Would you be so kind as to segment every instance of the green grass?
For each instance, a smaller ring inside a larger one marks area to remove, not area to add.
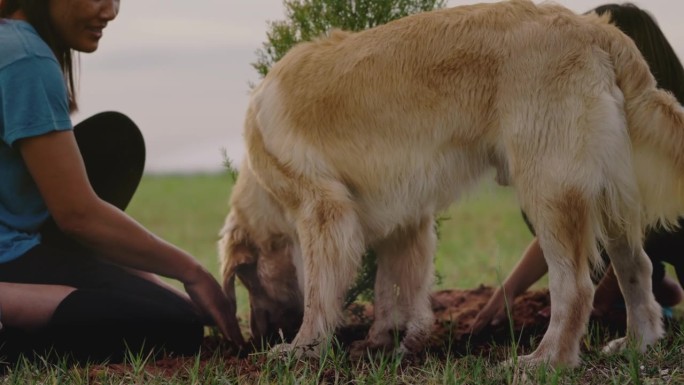
[[[524,250],[533,238],[523,220],[512,189],[497,186],[493,181],[484,184],[455,204],[441,216],[439,231],[439,242],[435,262],[437,271],[440,277],[439,287],[448,288],[473,288],[480,284],[496,285],[502,281],[518,260]]]
[[[154,233],[194,255],[198,260],[212,272],[218,272],[217,248],[218,234],[229,208],[228,200],[232,185],[232,178],[227,174],[217,174],[186,176],[145,176],[127,210],[130,215]]]
[[[483,384],[490,385],[513,384],[567,384],[590,385],[629,384],[684,384],[682,361],[684,353],[684,331],[670,330],[666,339],[649,350],[647,354],[641,354],[630,349],[622,354],[604,355],[597,348],[605,340],[596,340],[597,333],[590,332],[584,341],[583,364],[575,369],[521,368],[499,364],[501,357],[510,356],[509,347],[503,346],[497,349],[492,357],[469,355],[461,357],[443,357],[429,356],[418,363],[404,362],[399,357],[387,354],[361,360],[352,360],[336,346],[331,346],[320,359],[300,360],[290,356],[276,357],[255,353],[242,361],[228,361],[218,356],[205,360],[189,357],[185,366],[164,374],[158,371],[148,370],[144,359],[131,358],[127,364],[128,370],[122,371],[119,367],[87,366],[70,366],[65,363],[50,364],[21,362],[0,378],[0,384],[184,384],[351,384]]]
[[[124,372],[104,370],[100,367],[75,367],[64,364],[33,363],[21,362],[0,378],[0,384],[230,384],[244,383],[265,384],[513,384],[529,383],[550,384],[684,384],[684,331],[670,330],[666,339],[644,355],[629,349],[625,354],[606,356],[598,350],[609,336],[591,330],[583,341],[583,364],[579,369],[555,371],[541,368],[525,372],[498,364],[502,358],[511,356],[511,345],[493,348],[489,356],[429,357],[418,365],[402,362],[396,356],[384,355],[369,360],[351,361],[342,350],[332,346],[320,360],[304,362],[293,359],[275,359],[265,354],[254,354],[240,364],[217,357],[200,363],[198,359],[189,358],[187,365],[177,372],[162,376],[145,368],[146,357],[129,356],[129,370]],[[440,241],[436,259],[437,270],[440,277],[438,288],[473,288],[480,284],[497,285],[513,267],[531,238],[521,217],[511,190],[486,183],[446,212],[440,226]],[[128,210],[129,214],[158,235],[190,252],[218,277],[217,248],[218,232],[228,211],[228,199],[232,183],[228,173],[219,175],[163,176],[146,175]],[[244,290],[238,290],[239,312],[246,319],[246,296]],[[547,284],[543,279],[536,286]],[[679,317],[684,314],[679,306]]]

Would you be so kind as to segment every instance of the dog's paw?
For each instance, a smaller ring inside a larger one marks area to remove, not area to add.
[[[628,345],[629,345],[629,341],[627,337],[622,337],[609,342],[602,348],[602,352],[606,354],[612,354],[621,352],[627,349]]]
[[[372,351],[369,342],[366,340],[358,340],[353,342],[352,342],[349,348],[349,355],[350,359],[355,360],[359,360],[364,358]]]
[[[282,343],[274,346],[270,349],[269,354],[273,357],[287,358],[292,357],[300,359],[309,358],[320,358],[320,348],[319,344],[301,345],[290,344],[286,343]]]
[[[609,342],[603,347],[602,352],[606,354],[611,354],[620,353],[625,351],[629,349],[635,349],[641,353],[645,353],[649,346],[654,345],[658,340],[645,342],[642,340],[637,340],[627,337],[622,337]]]
[[[272,346],[268,352],[269,356],[276,358],[283,358],[291,355],[296,354],[296,349],[292,344],[286,343],[283,343]]]
[[[500,367],[508,369],[527,368],[534,368],[538,367],[542,365],[546,365],[548,361],[543,357],[533,354],[528,354],[530,355],[525,355],[514,358],[510,358],[500,363]]]
[[[513,369],[532,369],[541,367],[554,368],[573,368],[580,365],[580,361],[579,357],[571,357],[564,359],[555,358],[536,352],[531,353],[531,354],[509,359],[501,363],[504,368]]]
[[[356,360],[364,358],[375,353],[379,353],[390,352],[393,348],[393,343],[378,343],[365,339],[363,340],[358,340],[351,343],[349,350],[349,354],[350,358]]]

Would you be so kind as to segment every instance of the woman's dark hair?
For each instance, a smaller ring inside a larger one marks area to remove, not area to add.
[[[648,64],[660,88],[670,91],[680,103],[684,105],[684,69],[675,52],[652,16],[646,11],[629,2],[624,4],[608,4],[597,7],[593,11],[600,15],[608,13],[612,24],[618,27],[635,42]]]
[[[28,21],[36,30],[40,37],[44,40],[54,53],[62,70],[66,82],[69,101],[69,107],[72,112],[77,109],[76,96],[76,82],[75,55],[73,50],[64,44],[58,36],[52,24],[49,12],[49,0],[0,0],[0,17],[7,17],[21,9],[26,16]]]

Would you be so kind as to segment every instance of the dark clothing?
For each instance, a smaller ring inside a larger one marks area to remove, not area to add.
[[[0,265],[0,281],[10,282],[66,285],[77,288],[59,304],[48,326],[43,330],[31,334],[11,327],[0,332],[0,356],[11,362],[21,353],[28,354],[35,351],[41,355],[50,350],[58,356],[69,356],[79,361],[85,360],[118,362],[124,359],[127,351],[146,354],[150,351],[189,355],[198,352],[203,338],[203,323],[190,304],[172,292],[101,259],[93,252],[64,235],[50,218],[41,229],[42,243],[16,259]],[[85,163],[89,179],[99,197],[123,210],[129,204],[143,173],[145,153],[143,138],[135,124],[124,115],[109,112],[96,115],[82,122],[73,129]]]
[[[653,272],[654,281],[658,276],[661,281],[665,274],[664,267],[664,262],[673,266],[681,286],[684,287],[684,218],[680,218],[678,223],[680,227],[671,232],[667,232],[663,230],[657,230],[651,231],[646,235],[644,243],[644,249],[651,259],[653,263],[654,273]]]

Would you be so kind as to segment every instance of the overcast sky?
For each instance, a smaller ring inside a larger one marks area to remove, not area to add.
[[[223,151],[238,164],[244,153],[241,131],[249,93],[249,83],[258,81],[258,75],[250,64],[256,60],[256,52],[266,40],[267,22],[285,19],[282,0],[198,0],[192,1],[170,0],[123,0],[119,17],[106,29],[98,52],[81,56],[80,111],[73,119],[77,122],[99,111],[116,110],[126,113],[138,123],[146,139],[148,154],[146,171],[151,172],[175,172],[218,171],[222,168]],[[681,0],[632,1],[653,14],[680,57],[684,57],[684,26],[681,22],[684,6]],[[556,1],[580,13],[607,2],[594,0],[560,0]],[[483,1],[449,0],[448,7]]]

